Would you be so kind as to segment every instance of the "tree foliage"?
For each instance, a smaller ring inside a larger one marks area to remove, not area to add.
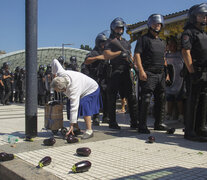
[[[92,49],[92,48],[88,46],[90,45],[85,45],[85,46],[82,44],[81,43],[80,49],[91,51]]]

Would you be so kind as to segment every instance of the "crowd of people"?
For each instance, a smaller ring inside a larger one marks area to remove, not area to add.
[[[14,102],[19,103],[24,103],[25,85],[25,68],[20,68],[18,65],[15,69],[15,72],[11,72],[9,68],[9,63],[5,62],[1,68],[0,71],[0,103],[4,105],[9,105]]]
[[[60,94],[64,93],[67,98],[67,114],[70,121],[70,126],[67,135],[73,133],[74,129],[79,129],[78,124],[78,117],[83,116],[86,123],[86,131],[83,136],[84,140],[93,137],[92,125],[100,125],[100,119],[99,112],[103,112],[102,123],[108,123],[110,129],[120,130],[121,128],[116,119],[116,104],[118,95],[127,105],[130,118],[129,124],[132,129],[136,129],[140,133],[149,134],[150,130],[147,126],[147,121],[152,100],[153,102],[154,130],[161,131],[166,131],[168,128],[164,122],[166,118],[170,120],[175,119],[174,116],[175,109],[177,109],[177,119],[185,125],[184,138],[194,141],[207,141],[206,117],[207,113],[207,35],[204,29],[207,24],[207,4],[204,3],[192,6],[188,12],[188,19],[184,27],[184,30],[180,39],[175,36],[170,36],[164,41],[158,36],[165,24],[162,14],[154,14],[150,15],[147,22],[148,32],[140,36],[137,41],[133,57],[132,55],[130,42],[122,37],[126,24],[123,19],[119,17],[114,19],[110,25],[110,34],[108,37],[106,32],[99,33],[95,40],[95,46],[93,50],[89,52],[81,66],[80,70],[77,68],[76,57],[72,56],[70,59],[70,65],[66,63],[63,57],[53,60],[51,65],[48,65],[46,69],[40,64],[38,74],[38,101],[39,105],[43,105],[51,99],[51,88]],[[1,98],[3,104],[8,104],[9,97],[11,101],[11,86],[7,86],[7,81],[14,84],[15,90],[14,100],[23,102],[21,94],[24,91],[18,90],[20,78],[15,78],[18,70],[16,69],[13,77],[8,70],[8,65],[4,64],[0,76],[0,85],[2,94],[5,94]],[[22,89],[24,83],[21,86]]]

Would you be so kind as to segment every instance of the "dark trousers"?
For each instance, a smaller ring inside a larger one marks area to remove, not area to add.
[[[207,82],[201,79],[201,77],[202,73],[197,72],[198,78],[189,78],[188,97],[187,96],[186,111],[184,116],[185,122],[185,136],[193,136],[194,134],[201,135],[203,130],[205,129],[206,118],[207,112],[206,114],[207,104]]]
[[[134,91],[133,93],[133,88],[132,81],[130,75],[130,69],[118,70],[120,69],[113,69],[108,85],[108,99],[109,119],[110,119],[109,123],[111,124],[116,123],[116,104],[117,94],[118,92],[122,92],[122,96],[127,98],[126,99],[128,100],[129,110],[131,120],[131,124],[137,124],[138,118],[138,110],[136,97]]]
[[[141,93],[140,108],[139,117],[140,121],[139,123],[139,127],[145,129],[147,125],[147,118],[150,102],[152,94],[154,95],[154,109],[155,125],[158,125],[162,123],[164,119],[165,113],[165,104],[166,100],[165,99],[165,73],[156,74],[151,72],[146,71],[147,77],[147,81],[139,81],[139,85],[141,88]]]

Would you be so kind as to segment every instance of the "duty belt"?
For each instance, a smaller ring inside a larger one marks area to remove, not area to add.
[[[207,67],[202,67],[194,66],[195,73],[196,72],[200,73],[199,72],[203,74],[201,76],[200,79],[206,82],[207,80]]]
[[[154,69],[156,68],[147,68],[144,70],[152,73],[159,74],[160,74],[164,72],[164,69],[162,68]]]
[[[207,67],[204,67],[194,66],[195,71],[198,72],[207,72]]]
[[[202,72],[202,74],[201,79],[206,82],[207,80],[207,72]]]

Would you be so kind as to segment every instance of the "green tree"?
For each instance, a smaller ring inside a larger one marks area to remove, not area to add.
[[[85,45],[85,46],[82,44],[81,43],[80,49],[91,51],[92,49],[92,48],[88,46],[90,45]]]

